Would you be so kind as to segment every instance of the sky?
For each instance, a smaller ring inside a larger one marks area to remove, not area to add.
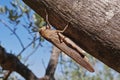
[[[45,41],[41,43],[44,46],[40,46],[38,50],[31,56],[30,56],[28,60],[25,64],[29,64],[29,69],[31,69],[33,73],[35,73],[36,76],[40,77],[44,76],[45,71],[45,67],[47,66],[50,56],[51,50],[52,49],[51,46],[52,46],[49,42]],[[11,52],[16,55],[22,50],[22,48],[18,40],[12,33],[4,24],[0,22],[0,44],[5,48],[7,52]],[[7,18],[7,14],[0,14],[0,20],[4,21],[6,25],[7,24],[9,27],[14,28],[12,27],[17,27],[17,31],[16,31],[18,35],[21,39],[25,46],[29,44],[31,40],[27,38],[31,38],[31,37],[26,30],[22,27],[21,26],[22,24],[26,24],[25,22],[26,18],[20,19],[21,21],[20,25],[14,26],[16,25],[10,24],[10,23],[8,19]],[[33,48],[32,46],[26,50],[22,55],[23,57],[22,56],[22,61],[23,63],[25,58],[26,60],[26,58],[31,52],[32,50],[33,52]],[[0,2],[0,7],[2,6],[6,6],[10,8],[12,8],[12,7],[9,2],[10,1],[12,0],[3,0],[1,1]],[[33,10],[31,13],[31,16],[30,16],[32,20],[32,15],[34,12]],[[37,32],[37,36],[39,37],[39,35]]]

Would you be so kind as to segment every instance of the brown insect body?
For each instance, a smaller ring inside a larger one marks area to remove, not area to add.
[[[52,30],[45,27],[42,27],[39,31],[39,32],[41,35],[43,37],[47,40],[54,44],[54,45],[62,51],[67,55],[77,62],[79,64],[88,70],[88,71],[93,72],[94,72],[94,70],[92,66],[90,64],[86,59],[86,55],[85,57],[83,53],[85,52],[81,49],[81,48],[76,45],[73,41],[66,37],[57,30]],[[62,38],[61,40],[59,39]],[[62,39],[62,43],[61,41]]]

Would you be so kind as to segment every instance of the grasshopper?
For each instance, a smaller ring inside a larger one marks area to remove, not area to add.
[[[53,44],[67,55],[79,64],[88,70],[88,71],[93,72],[94,72],[94,70],[90,63],[88,62],[87,57],[83,54],[85,53],[87,53],[83,50],[76,44],[70,39],[62,34],[67,28],[69,24],[67,24],[63,30],[55,30],[51,29],[52,26],[50,24],[48,20],[48,14],[46,14],[46,19],[47,25],[42,27],[42,28],[39,29],[39,31],[40,35]]]

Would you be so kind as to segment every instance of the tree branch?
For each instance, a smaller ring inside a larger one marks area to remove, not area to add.
[[[44,18],[45,18],[45,9],[47,10],[49,17],[49,19],[50,23],[58,29],[64,29],[65,25],[67,24],[69,20],[72,20],[71,23],[68,28],[65,32],[64,34],[70,38],[82,48],[89,53],[95,57],[100,60],[107,65],[112,68],[119,72],[120,72],[120,4],[120,0],[115,0],[108,1],[102,0],[22,0],[40,15]]]
[[[38,80],[38,78],[33,74],[31,70],[28,69],[25,65],[21,63],[17,57],[12,54],[6,52],[4,48],[1,46],[0,47],[0,63],[3,69],[4,70],[15,71],[21,75],[27,80]]]
[[[53,47],[50,59],[49,63],[46,70],[45,76],[42,78],[40,79],[47,80],[55,80],[54,75],[56,68],[58,63],[59,55],[61,52],[61,50],[54,46]]]

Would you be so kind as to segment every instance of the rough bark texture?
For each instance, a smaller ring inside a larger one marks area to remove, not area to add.
[[[0,47],[0,64],[3,69],[4,70],[15,71],[25,78],[27,80],[38,80],[38,78],[30,71],[32,70],[30,70],[23,64],[22,64],[18,58],[12,54],[6,52],[4,48],[1,46]],[[6,80],[6,79],[7,78],[3,79]]]
[[[63,33],[69,37],[82,48],[98,59],[100,60],[107,65],[112,68],[119,72],[120,72],[120,0],[23,0],[24,2],[40,15],[45,18],[45,9],[46,7],[49,17],[49,19],[50,23],[58,29],[63,29],[67,23],[71,20],[72,20],[70,26],[69,24],[69,28]]]

